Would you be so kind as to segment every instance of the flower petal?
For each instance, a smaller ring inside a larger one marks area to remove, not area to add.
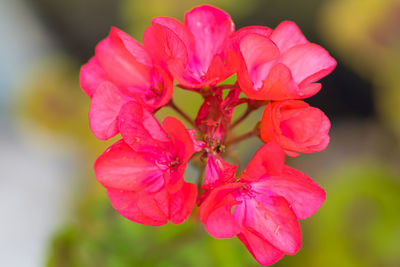
[[[96,57],[105,71],[113,82],[117,84],[118,86],[123,87],[129,92],[129,87],[150,88],[152,81],[150,75],[151,68],[148,66],[140,63],[140,61],[145,62],[143,55],[139,54],[141,56],[132,54],[130,51],[137,53],[139,51],[133,49],[134,39],[125,34],[121,39],[121,31],[114,28],[112,28],[109,36],[98,44],[96,48]],[[128,48],[124,45],[129,42]],[[134,57],[138,56],[138,58]]]
[[[245,214],[244,219],[241,223],[256,232],[275,247],[287,254],[295,254],[300,249],[302,241],[300,225],[296,216],[289,206],[289,203],[282,197],[265,194],[261,194],[253,198],[245,200],[245,204],[240,205],[245,209]],[[233,215],[237,217],[236,212],[236,208]]]
[[[197,186],[194,184],[185,182],[180,190],[170,196],[170,220],[175,224],[179,224],[185,221],[193,209],[196,201],[197,195]]]
[[[155,195],[147,193],[143,191],[136,192],[132,191],[125,191],[114,189],[108,189],[107,193],[113,206],[121,215],[130,220],[139,223],[152,226],[158,226],[166,224],[168,220],[167,214],[164,213],[157,204],[158,203],[154,200]]]
[[[152,159],[145,155],[137,152],[121,140],[110,147],[96,160],[94,167],[97,180],[104,186],[108,188],[112,188],[121,190],[136,191],[145,189],[150,192],[155,192],[160,190],[164,185],[164,180],[162,176],[162,171],[157,166]]]
[[[127,144],[137,151],[146,152],[156,154],[165,148],[167,144],[170,140],[155,117],[140,104],[132,101],[123,106],[121,109],[119,123],[121,134]]]
[[[279,48],[280,52],[283,53],[289,49],[297,45],[304,44],[308,43],[308,42],[304,36],[301,31],[295,23],[291,21],[284,21],[278,25],[273,32],[270,38],[272,39]]]
[[[97,89],[100,84],[106,81],[110,81],[107,75],[101,66],[96,58],[97,57],[92,57],[86,64],[81,67],[80,74],[80,85],[83,91],[91,98]]]
[[[121,93],[118,88],[109,82],[104,82],[100,84],[93,96],[90,106],[89,115],[89,122],[90,128],[96,137],[102,140],[106,140],[114,136],[119,132],[118,125],[118,116],[121,108],[129,99],[125,98]]]
[[[285,166],[282,175],[278,176],[271,176],[256,182],[252,185],[260,191],[266,190],[274,192],[277,195],[284,197],[289,203],[296,215],[298,219],[304,219],[315,213],[320,207],[326,198],[324,190],[316,183],[305,174],[288,166]]]
[[[265,266],[267,265],[271,265],[283,258],[284,254],[283,252],[273,246],[267,241],[251,231],[244,228],[241,233],[237,235],[238,237],[257,261],[260,264]]]
[[[200,64],[202,72],[206,73],[215,55],[223,53],[229,37],[234,31],[234,25],[229,15],[224,11],[208,5],[202,5],[202,6],[193,8],[193,9],[185,14],[185,24],[194,35],[196,42],[196,54]]]
[[[248,181],[253,181],[262,177],[266,175],[278,175],[282,173],[283,168],[285,159],[283,150],[281,148],[277,143],[272,142],[266,144],[259,149],[256,153],[253,158],[249,163],[243,173],[241,180]]]
[[[289,67],[294,80],[298,84],[302,83],[307,78],[307,83],[311,83],[317,81],[322,78],[329,74],[336,66],[336,61],[331,57],[327,51],[320,46],[312,43],[307,43],[309,44],[298,45],[290,49],[282,55],[282,63]]]

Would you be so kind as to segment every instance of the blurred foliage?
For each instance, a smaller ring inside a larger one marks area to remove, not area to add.
[[[248,253],[244,253],[245,247],[237,240],[217,240],[206,234],[198,220],[197,216],[194,216],[186,222],[180,225],[169,224],[161,227],[152,227],[133,223],[119,215],[111,206],[103,189],[97,186],[86,197],[79,209],[77,221],[61,230],[52,243],[48,266],[94,266],[98,267],[105,266],[115,267],[124,266],[228,266],[257,266]]]
[[[321,33],[333,48],[343,62],[350,66],[367,80],[373,82],[375,89],[374,95],[375,95],[379,113],[387,124],[400,136],[400,120],[398,115],[397,108],[400,104],[400,63],[400,1],[396,0],[327,0],[320,14],[321,28]]]
[[[295,262],[300,262],[305,266],[324,266],[328,267],[332,266],[372,266],[400,266],[400,215],[399,211],[400,195],[400,188],[399,173],[393,172],[389,166],[375,162],[348,162],[335,172],[326,176],[326,184],[323,186],[327,193],[327,199],[320,211],[311,218],[306,220],[303,225],[305,246],[310,246],[308,250],[302,249],[296,257],[289,258],[287,264],[293,266],[298,266]]]

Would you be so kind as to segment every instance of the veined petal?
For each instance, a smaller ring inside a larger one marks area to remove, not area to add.
[[[86,64],[81,67],[80,74],[80,85],[83,91],[84,91],[91,99],[100,84],[106,81],[110,81],[107,75],[101,66],[96,58],[97,57],[92,57]]]
[[[121,31],[114,28],[112,28],[109,36],[98,44],[96,48],[96,57],[103,68],[113,82],[129,91],[129,87],[151,88],[151,81],[150,73],[152,68],[139,62],[144,62],[144,57],[140,55],[137,60],[135,57],[130,51],[137,53],[137,50],[133,49],[134,45],[131,45],[136,41],[132,40],[128,41],[128,35],[124,34],[123,38],[121,38]],[[129,50],[128,50],[125,44],[129,42]]]
[[[304,36],[301,31],[295,23],[291,21],[284,21],[278,25],[273,32],[270,38],[271,38],[279,48],[280,52],[283,53],[289,49],[297,45],[304,44],[308,43],[308,42]]]
[[[259,149],[256,153],[251,161],[250,161],[242,175],[241,180],[248,181],[253,181],[262,177],[266,175],[278,175],[282,173],[285,159],[283,149],[276,143],[272,142],[266,144]]]
[[[107,193],[111,201],[114,208],[122,215],[128,219],[137,222],[153,226],[158,226],[166,224],[169,220],[168,207],[169,196],[165,189],[155,193],[148,193],[144,191],[132,192],[134,191],[124,191],[112,189],[108,189]]]
[[[117,87],[115,87],[112,83],[108,82],[104,82],[100,84],[93,96],[90,106],[89,115],[89,122],[90,128],[96,137],[102,140],[106,140],[114,136],[119,132],[118,125],[118,117],[121,107],[130,100],[123,96]]]
[[[186,40],[182,40],[174,31],[165,25],[154,22],[145,30],[143,37],[143,41],[145,49],[152,55],[153,59],[159,63],[162,67],[167,68],[169,60],[175,60],[179,59],[183,65],[186,65],[188,58],[188,48],[186,42],[191,42]],[[172,24],[176,25],[175,19],[165,19],[157,18],[153,21],[163,22],[170,21],[169,26]]]
[[[333,71],[336,66],[336,61],[331,57],[327,51],[320,46],[312,43],[307,43],[309,44],[298,45],[290,49],[282,55],[281,62],[290,68],[294,81],[299,84],[301,83],[307,78],[307,83],[311,83],[317,81],[328,74]]]
[[[149,192],[155,192],[160,190],[164,185],[164,180],[162,176],[162,172],[154,162],[155,160],[145,154],[136,152],[122,140],[109,147],[96,161],[94,167],[97,179],[102,185],[108,188],[112,188],[127,191],[136,191],[145,189]]]
[[[200,63],[201,68],[203,72],[207,71],[214,56],[223,52],[229,37],[234,31],[234,25],[229,15],[224,11],[208,5],[202,5],[193,9],[185,14],[185,24],[193,34],[196,40],[196,54]]]
[[[125,142],[131,146],[134,150],[156,154],[165,149],[165,148],[170,140],[155,117],[140,104],[132,101],[122,106],[120,114],[120,130]]]
[[[241,223],[247,227],[252,229],[276,248],[287,254],[295,254],[300,249],[302,241],[300,225],[296,216],[289,206],[289,204],[283,197],[264,194],[255,196],[255,198],[246,199],[241,206],[245,206],[245,215],[244,219]],[[235,215],[236,209],[234,212],[234,217]]]
[[[236,176],[236,170],[238,166],[233,165],[225,161],[218,155],[214,155],[210,154],[206,165],[205,176],[204,182],[202,186],[203,189],[207,190],[220,185],[233,182]]]
[[[182,122],[177,119],[173,117],[167,117],[162,121],[162,126],[167,134],[168,134],[173,144],[172,150],[173,149],[178,151],[177,155],[182,163],[186,163],[194,153],[194,144],[191,135],[189,134],[188,129],[184,126]]]
[[[143,191],[136,192],[132,191],[126,191],[115,189],[107,189],[107,194],[110,200],[112,205],[121,215],[130,220],[138,223],[153,226],[160,226],[165,224],[168,222],[168,218],[166,214],[158,207],[151,195]]]
[[[316,183],[305,174],[288,166],[285,166],[283,172],[280,176],[271,176],[256,182],[252,183],[253,187],[260,192],[266,191],[271,191],[277,195],[284,197],[288,202],[296,215],[298,219],[304,219],[315,213],[320,207],[326,198],[324,190]]]
[[[231,213],[231,208],[238,203],[234,196],[233,192],[237,190],[237,189],[245,184],[242,183],[230,183],[212,190],[201,205],[200,208],[200,216],[201,220],[205,226],[206,230],[214,237],[219,238],[229,238],[234,236],[240,232],[240,226],[235,220],[235,219]]]
[[[238,233],[238,237],[257,261],[259,263],[264,266],[273,264],[283,258],[284,254],[283,252],[273,246],[267,241],[261,237],[249,230],[243,229],[239,235]]]
[[[175,193],[170,195],[170,220],[175,224],[179,224],[185,221],[193,209],[196,201],[197,195],[197,186],[194,184],[185,182],[180,190]]]

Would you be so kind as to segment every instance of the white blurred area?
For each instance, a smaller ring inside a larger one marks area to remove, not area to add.
[[[50,38],[28,5],[23,0],[0,0],[0,36],[2,36],[0,44],[0,187],[0,266],[27,267],[45,265],[46,254],[51,236],[57,229],[69,216],[71,212],[71,203],[75,181],[70,179],[73,162],[70,156],[72,152],[64,147],[60,148],[57,141],[45,135],[31,125],[19,125],[15,118],[13,107],[28,71],[39,60],[55,51],[55,47]]]

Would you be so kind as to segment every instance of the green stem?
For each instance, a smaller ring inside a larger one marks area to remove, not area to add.
[[[195,122],[194,122],[192,118],[188,115],[174,103],[175,102],[171,99],[168,105],[173,109],[180,115],[189,123],[194,127],[196,128]]]

